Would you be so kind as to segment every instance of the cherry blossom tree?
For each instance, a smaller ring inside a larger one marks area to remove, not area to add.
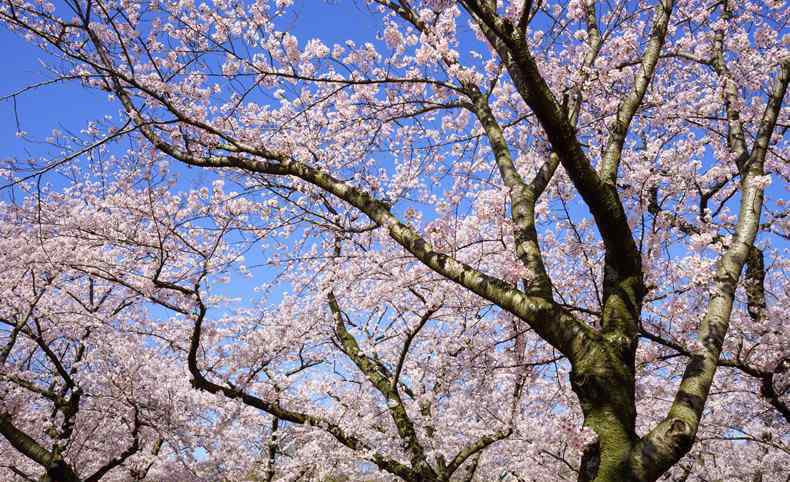
[[[146,370],[192,383],[177,393],[190,417],[169,428],[141,421],[152,400],[128,395],[126,429],[136,453],[143,450],[142,433],[179,433],[158,464],[179,463],[198,479],[319,480],[334,476],[411,481],[490,480],[784,480],[788,474],[788,409],[787,212],[781,185],[788,178],[785,95],[790,74],[785,11],[781,2],[605,1],[371,0],[359,4],[379,34],[328,45],[320,37],[301,41],[289,30],[306,10],[351,8],[321,3],[148,1],[3,1],[0,19],[51,56],[52,83],[71,80],[108,93],[123,114],[120,125],[108,120],[91,123],[80,145],[25,174],[20,160],[9,162],[8,183],[24,200],[3,206],[8,224],[19,218],[43,243],[65,243],[36,281],[66,272],[63,289],[85,312],[110,310],[106,328],[89,336],[141,353],[139,366],[122,364],[121,373]],[[107,159],[118,173],[85,169],[68,189],[38,193],[37,179],[108,147],[121,136],[131,140],[133,150]],[[115,296],[128,296],[153,314],[133,318],[134,331],[112,324]],[[40,290],[20,264],[28,294],[2,336],[12,350],[20,318]],[[132,467],[125,453],[90,456],[93,463]],[[47,442],[48,459],[62,461],[61,435]],[[81,392],[62,377],[56,384],[66,402]],[[59,342],[31,330],[30,350]],[[13,363],[6,380],[34,384]],[[105,309],[95,305],[94,282],[109,294]],[[3,423],[20,425],[19,413],[5,409]],[[75,357],[83,336],[69,327]],[[22,247],[43,256],[50,251],[28,242]],[[174,365],[162,371],[159,356]],[[168,396],[153,391],[160,405]]]
[[[155,378],[143,374],[154,366],[143,366],[140,346],[116,329],[135,307],[130,298],[116,295],[115,288],[92,278],[56,271],[58,263],[35,256],[44,253],[57,258],[57,247],[51,245],[37,253],[26,249],[22,241],[33,243],[44,240],[18,219],[6,218],[3,224],[3,287],[1,324],[3,336],[0,383],[3,389],[0,416],[0,432],[3,436],[3,468],[23,480],[34,480],[33,475],[41,472],[40,481],[103,481],[124,464],[132,480],[144,480],[161,449],[162,439],[156,437],[151,419],[162,414],[162,399],[150,396],[145,385]]]

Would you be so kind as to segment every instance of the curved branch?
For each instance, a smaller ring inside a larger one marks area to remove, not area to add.
[[[511,435],[513,431],[511,427],[506,430],[497,432],[494,434],[484,436],[468,446],[459,451],[447,466],[447,473],[452,474],[470,457],[480,452],[492,444],[505,438]]]
[[[53,480],[64,482],[81,482],[74,469],[67,464],[60,458],[42,446],[31,437],[19,429],[13,423],[9,414],[0,411],[0,432],[8,441],[13,447],[29,459],[42,466]]]
[[[347,330],[345,326],[344,314],[340,308],[334,293],[330,291],[327,296],[330,309],[335,320],[335,331],[344,352],[387,401],[388,410],[401,438],[411,455],[412,466],[415,471],[429,473],[435,478],[435,474],[427,462],[424,449],[419,440],[413,423],[396,388],[397,378],[390,379],[377,361],[373,360],[362,352],[356,340]]]
[[[615,185],[619,165],[621,160],[623,147],[631,122],[642,102],[648,87],[653,77],[668,30],[668,25],[674,4],[674,0],[661,0],[655,8],[653,30],[642,58],[639,71],[632,89],[621,101],[614,121],[610,131],[610,135],[603,158],[601,170],[601,176],[604,182],[611,185]]]
[[[192,377],[191,384],[196,388],[214,394],[220,394],[230,399],[236,399],[249,406],[270,414],[279,419],[302,425],[318,427],[331,435],[342,444],[353,450],[370,452],[369,459],[380,468],[408,480],[414,479],[416,475],[412,469],[394,460],[388,458],[376,452],[361,440],[344,432],[342,428],[328,420],[283,408],[276,402],[269,402],[238,389],[219,385],[207,379],[200,370],[197,360],[197,354],[199,349],[203,323],[207,309],[200,298],[199,293],[195,292],[198,308],[195,318],[188,356],[188,368]]]

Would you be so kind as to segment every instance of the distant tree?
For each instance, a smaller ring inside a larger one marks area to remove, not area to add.
[[[0,303],[0,331],[3,335],[0,351],[0,381],[3,409],[0,413],[0,432],[5,437],[0,462],[7,474],[26,480],[33,480],[33,474],[41,473],[40,481],[76,481],[97,482],[144,450],[158,454],[162,443],[151,430],[150,416],[157,411],[146,391],[152,390],[137,378],[147,369],[140,365],[140,346],[114,332],[120,320],[135,308],[126,298],[114,296],[112,287],[88,277],[73,278],[62,273],[36,269],[39,265],[19,243],[26,240],[24,229],[13,229],[13,221],[5,218],[2,254],[2,299]],[[152,464],[143,457],[138,457],[135,464],[126,466],[135,481],[144,479]]]

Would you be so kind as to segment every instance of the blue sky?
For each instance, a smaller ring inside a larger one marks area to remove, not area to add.
[[[62,83],[57,85],[39,88],[16,96],[16,108],[21,129],[28,132],[32,137],[42,139],[47,137],[54,128],[68,126],[72,129],[83,127],[87,120],[112,112],[111,106],[100,93],[86,90],[75,83]],[[3,27],[0,31],[0,44],[4,53],[0,58],[0,69],[3,73],[3,79],[0,83],[0,97],[5,97],[30,85],[50,79],[40,60],[44,58],[40,50]],[[3,148],[1,155],[3,159],[13,155],[25,156],[40,149],[21,141],[16,135],[17,127],[13,102],[10,98],[0,102],[0,138]]]

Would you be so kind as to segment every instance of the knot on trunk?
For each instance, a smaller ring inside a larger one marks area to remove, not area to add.
[[[655,480],[685,455],[691,448],[696,435],[696,426],[678,417],[673,417],[664,420],[649,434],[639,441],[632,453],[630,462],[634,480]]]
[[[681,451],[681,453],[686,453],[691,448],[695,435],[694,431],[690,425],[684,421],[679,419],[674,419],[670,423],[666,433],[669,440],[671,440],[677,449]]]

